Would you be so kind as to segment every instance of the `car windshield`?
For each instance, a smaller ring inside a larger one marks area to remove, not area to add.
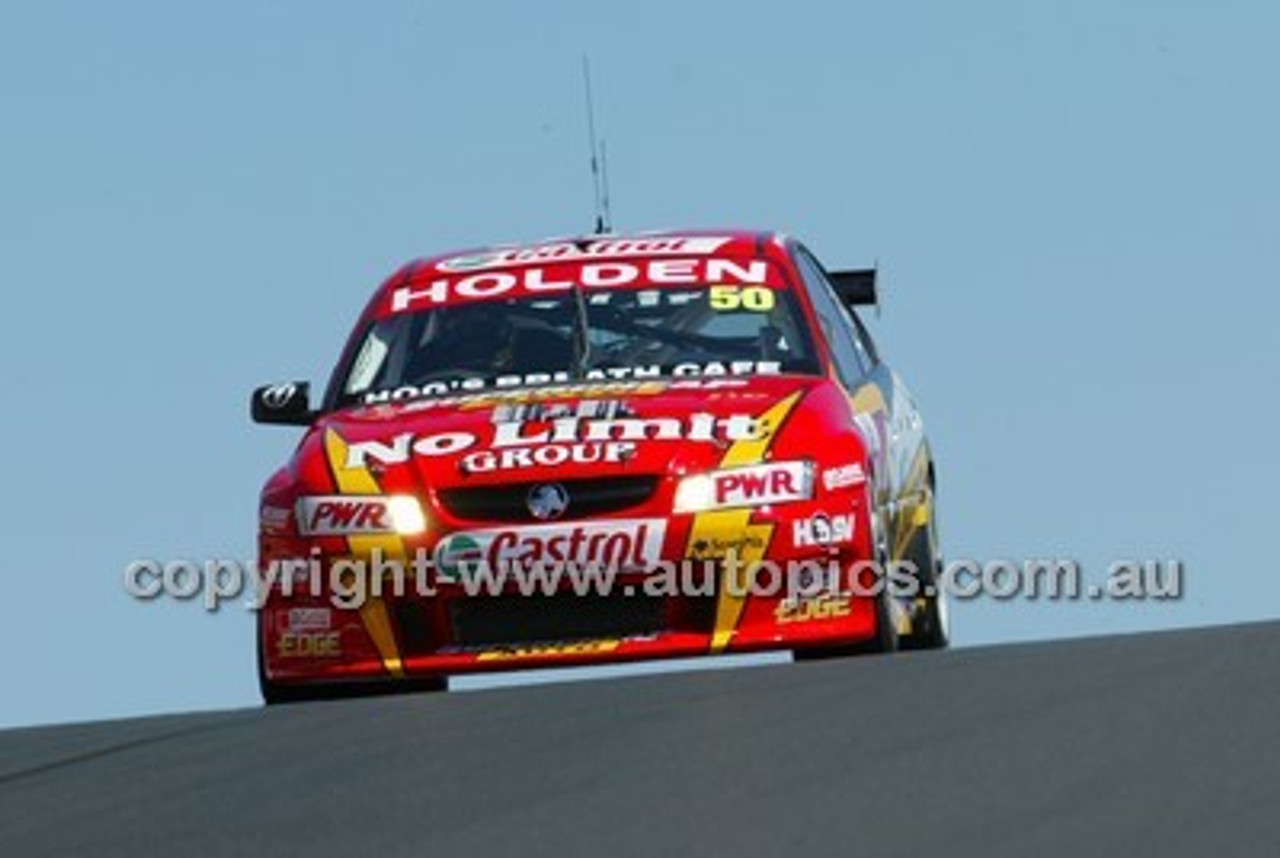
[[[618,380],[790,373],[817,374],[819,367],[808,332],[791,290],[760,285],[717,284],[605,289],[576,288],[553,294],[456,303],[417,311],[392,314],[371,324],[349,364],[341,370],[338,406],[565,382],[577,380]]]

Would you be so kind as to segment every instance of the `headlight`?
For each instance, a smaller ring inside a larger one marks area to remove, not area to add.
[[[405,495],[388,496],[386,501],[388,518],[391,525],[395,532],[402,535],[412,535],[421,533],[426,530],[426,519],[419,501],[416,497]]]
[[[752,507],[810,499],[812,495],[812,462],[797,460],[739,467],[688,476],[681,480],[676,489],[673,505],[675,513],[692,513],[718,509]]]
[[[297,502],[296,511],[299,534],[306,536],[328,536],[384,534],[414,535],[426,531],[426,517],[418,499],[411,495],[322,495],[300,497]]]

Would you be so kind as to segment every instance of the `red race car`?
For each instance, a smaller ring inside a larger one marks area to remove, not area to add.
[[[263,596],[257,631],[261,687],[267,702],[385,689],[444,688],[449,675],[506,669],[785,649],[804,657],[946,646],[948,634],[935,520],[935,471],[919,414],[904,385],[882,361],[854,307],[876,303],[874,271],[827,272],[800,242],[771,232],[687,232],[589,237],[456,253],[409,263],[379,287],[359,319],[317,408],[303,382],[260,387],[251,397],[254,421],[307,427],[291,461],[270,478],[261,494],[259,544]]]

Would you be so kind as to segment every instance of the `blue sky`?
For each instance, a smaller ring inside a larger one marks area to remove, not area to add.
[[[609,9],[604,4],[248,3],[7,3],[0,4],[0,264],[10,309],[0,316],[5,466],[0,726],[255,703],[251,616],[235,608],[210,617],[193,605],[133,603],[122,591],[121,570],[135,557],[251,557],[260,480],[288,454],[297,433],[250,426],[245,401],[252,385],[284,378],[324,379],[351,322],[378,281],[408,257],[493,241],[529,240],[588,229],[591,214],[579,58],[591,53],[618,228],[730,225],[774,227],[802,236],[831,266],[881,262],[888,296],[873,333],[921,400],[939,459],[945,548],[953,558],[1075,557],[1092,570],[1123,556],[1184,559],[1188,595],[1164,606],[966,602],[954,612],[959,646],[1276,617],[1280,588],[1271,548],[1280,422],[1273,327],[1280,312],[1280,58],[1272,45],[1280,15],[1269,3],[652,3]]]

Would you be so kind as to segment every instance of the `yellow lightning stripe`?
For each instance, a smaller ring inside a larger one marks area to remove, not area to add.
[[[695,556],[693,546],[700,541],[724,541],[744,545],[737,556],[740,567],[748,567],[762,559],[773,532],[773,524],[750,524],[751,509],[703,512],[695,516],[690,532],[686,556]],[[801,393],[797,392],[776,403],[757,418],[755,437],[734,442],[725,453],[718,466],[723,468],[761,463],[773,441],[778,429],[800,398]],[[742,581],[731,587],[727,570],[722,570],[717,602],[715,623],[710,648],[711,654],[723,652],[734,635],[745,604]]]
[[[359,609],[359,615],[383,662],[385,668],[392,676],[403,676],[403,668],[386,604],[381,597],[369,596]],[[347,467],[348,444],[332,429],[327,429],[324,438],[326,454],[339,491],[344,494],[381,494],[381,488],[373,474],[365,466]],[[401,537],[394,534],[348,535],[348,547],[355,557],[369,557],[376,547],[385,559],[403,559],[407,554]]]

